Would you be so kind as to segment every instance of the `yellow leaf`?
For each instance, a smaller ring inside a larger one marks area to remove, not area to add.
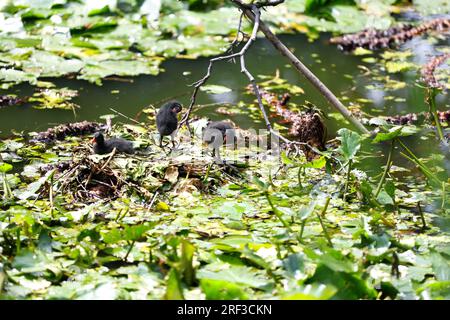
[[[164,202],[160,201],[156,206],[156,210],[161,211],[169,211],[170,209],[168,205]]]

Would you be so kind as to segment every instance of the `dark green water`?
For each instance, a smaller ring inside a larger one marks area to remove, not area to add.
[[[67,122],[85,120],[98,120],[99,116],[110,113],[110,107],[132,117],[151,103],[157,107],[161,102],[175,97],[186,105],[189,101],[191,90],[189,85],[203,76],[209,59],[203,58],[195,60],[170,60],[163,63],[164,72],[157,76],[143,76],[132,78],[129,82],[105,80],[102,86],[96,86],[85,81],[62,79],[48,79],[60,87],[67,87],[79,90],[79,95],[73,101],[82,107],[74,115],[71,111],[59,110],[37,110],[28,105],[0,109],[0,127],[1,135],[7,135],[12,129],[29,131],[43,130],[52,125]],[[339,97],[344,95],[350,99],[345,104],[361,98],[373,101],[364,105],[363,111],[376,115],[383,114],[396,114],[425,111],[427,108],[424,102],[424,90],[416,86],[409,86],[404,89],[389,93],[382,88],[375,90],[365,88],[370,84],[378,84],[368,76],[364,76],[359,66],[374,68],[371,64],[362,62],[362,58],[340,52],[336,47],[328,44],[328,36],[325,35],[315,42],[310,42],[302,35],[282,36],[282,39],[321,80]],[[333,111],[313,87],[289,65],[267,41],[260,39],[249,52],[247,59],[248,69],[255,75],[274,75],[278,68],[281,77],[287,79],[290,83],[298,85],[305,90],[305,94],[293,98],[294,102],[312,101],[326,112]],[[250,102],[253,98],[243,94],[243,89],[248,83],[247,79],[240,71],[239,65],[223,62],[215,65],[213,74],[208,83],[224,85],[234,90],[230,93],[219,95],[213,95],[200,92],[198,99],[198,104],[225,103],[235,103],[242,100]],[[425,63],[434,51],[434,47],[425,40],[415,39],[404,46],[414,51],[416,63]],[[19,85],[7,91],[0,91],[1,94],[14,93],[20,96],[32,95],[34,88],[29,85]],[[411,83],[417,80],[417,72],[408,72],[395,76],[399,80]],[[249,118],[242,117],[234,119],[243,128],[255,125]],[[215,107],[203,109],[200,114],[207,115],[214,119],[222,117],[214,113]],[[448,96],[440,95],[437,104],[443,109],[448,106]],[[341,125],[332,120],[327,123],[332,134]],[[404,102],[384,101],[386,95],[404,98]],[[119,90],[118,94],[111,94],[112,90]]]

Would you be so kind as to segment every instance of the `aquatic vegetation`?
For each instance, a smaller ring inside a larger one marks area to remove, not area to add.
[[[228,2],[208,8],[190,3],[187,9],[178,0],[145,1],[141,2],[117,1],[62,1],[3,1],[0,5],[0,76],[3,88],[7,88],[17,83],[28,82],[35,85],[40,77],[76,75],[77,79],[83,79],[100,85],[103,78],[110,76],[134,76],[142,74],[155,75],[162,71],[161,64],[165,59],[173,57],[194,58],[201,56],[217,55],[225,50],[233,37],[237,23],[237,10]],[[326,10],[326,21],[314,11],[314,2],[299,0],[287,0],[286,5],[272,8],[264,16],[265,20],[274,24],[278,32],[300,31],[313,35],[317,31],[332,31],[341,33],[356,32],[371,26],[384,29],[390,26],[393,21],[389,14],[396,9],[379,1],[375,6],[357,2],[356,6],[330,3]],[[193,6],[206,11],[193,11],[188,9]],[[249,24],[244,21],[245,31],[249,28]]]
[[[40,109],[59,109],[70,110],[74,111],[76,109],[80,107],[72,102],[71,103],[72,98],[77,96],[78,94],[77,90],[73,90],[66,88],[57,89],[49,88],[45,88],[47,89],[42,89],[35,93],[27,100],[30,102],[38,102],[34,107]]]
[[[163,157],[151,140],[151,132],[138,134],[116,124],[113,131],[139,142],[141,155],[129,156],[92,155],[85,143],[90,136],[80,136],[81,140],[68,137],[57,145],[27,145],[19,149],[3,145],[2,152],[18,153],[25,166],[13,175],[20,181],[9,184],[8,200],[3,200],[0,213],[2,250],[0,257],[5,280],[2,297],[59,299],[64,298],[158,299],[179,297],[190,298],[353,298],[448,298],[444,286],[446,277],[437,271],[447,263],[445,259],[450,238],[444,234],[437,235],[430,221],[435,213],[425,210],[419,216],[415,208],[433,203],[435,196],[428,186],[410,189],[390,175],[378,196],[369,193],[376,180],[353,168],[343,171],[338,163],[329,167],[323,159],[308,163],[302,155],[293,158],[282,154],[281,160],[264,153],[265,161],[250,157],[238,176],[226,166],[217,164],[190,143],[183,143],[172,154]],[[362,136],[348,130],[341,132],[341,146],[328,155],[343,162],[357,161]],[[50,164],[57,165],[66,161],[70,163],[60,168],[36,170]],[[3,176],[14,167],[5,164],[0,166]],[[303,184],[299,184],[297,171],[300,165]],[[39,158],[37,152],[52,155]],[[26,143],[21,137],[11,141]],[[225,150],[225,160],[232,154]],[[427,228],[421,228],[424,220]]]
[[[372,131],[366,133],[350,130],[342,113],[328,113],[324,101],[308,103],[311,87],[308,83],[292,84],[295,74],[289,67],[270,75],[246,67],[242,54],[235,55],[252,86],[227,83],[221,74],[208,85],[203,85],[211,72],[194,85],[194,95],[173,149],[159,147],[158,127],[168,119],[156,120],[157,108],[179,97],[173,81],[157,83],[155,92],[168,85],[170,95],[141,99],[142,110],[136,117],[112,104],[108,107],[115,115],[104,115],[96,122],[84,121],[58,125],[41,132],[13,130],[0,139],[0,299],[449,299],[449,186],[448,111],[439,111],[437,106],[446,106],[448,73],[442,57],[424,66],[419,53],[411,48],[378,52],[360,48],[349,54],[332,51],[355,61],[354,70],[339,69],[305,48],[305,63],[321,65],[328,81],[348,81],[337,93],[347,103],[350,114]],[[95,89],[94,97],[99,100],[108,95],[116,99],[127,87],[83,85],[75,90],[67,79],[39,79],[69,77],[101,84],[105,79],[161,72],[161,63],[170,57],[191,58],[222,53],[234,38],[237,44],[250,29],[246,21],[237,29],[238,12],[225,1],[120,1],[22,1],[0,1],[0,80],[4,89],[24,81],[33,84],[28,97],[0,96],[2,112],[23,101],[36,115],[59,112],[40,108],[72,110],[96,106],[87,92]],[[314,38],[318,31],[356,32],[369,27],[387,28],[393,24],[392,12],[401,12],[402,4],[394,0],[361,1],[287,0],[285,5],[263,11],[263,20],[279,32],[301,31]],[[247,116],[261,127],[273,124],[272,130],[239,129],[239,120],[232,124],[238,143],[220,145],[221,160],[210,156],[203,134],[211,121],[198,113],[189,118],[194,103],[196,109],[210,108],[210,116]],[[96,133],[124,139],[132,154],[94,151],[91,138]],[[409,103],[402,94],[413,86],[409,93],[419,94],[421,105],[386,111],[392,104]],[[208,106],[195,104],[196,91],[213,101]],[[177,75],[191,80],[190,71],[176,67]],[[448,55],[442,42],[432,49]],[[169,134],[174,133],[178,122],[173,120]],[[442,150],[422,145],[438,145],[437,132]],[[356,87],[375,94],[360,95]],[[124,94],[127,106],[131,104],[130,93]],[[379,111],[374,106],[374,99],[382,102]],[[238,97],[225,104],[222,97]],[[430,110],[422,99],[427,96]]]

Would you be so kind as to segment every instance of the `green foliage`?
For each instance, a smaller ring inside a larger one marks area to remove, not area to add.
[[[338,5],[345,5],[354,6],[355,2],[352,0],[306,0],[305,5],[305,13],[308,14],[333,20],[333,15],[332,17],[331,11],[332,7]]]
[[[341,140],[341,145],[338,150],[343,157],[346,162],[354,159],[357,153],[361,147],[361,142],[362,138],[359,134],[350,130],[343,128],[338,131],[339,137],[340,142]]]
[[[449,234],[436,226],[435,221],[444,217],[446,202],[440,199],[449,189],[437,155],[419,159],[400,144],[404,136],[417,138],[418,126],[389,126],[379,118],[370,122],[381,128],[369,148],[393,140],[402,152],[432,180],[438,179],[439,191],[409,167],[403,169],[396,162],[382,181],[378,195],[373,188],[380,180],[375,169],[361,170],[367,154],[364,136],[345,128],[338,131],[339,147],[331,147],[309,162],[302,156],[283,153],[280,159],[264,153],[265,162],[253,157],[246,159],[241,149],[235,152],[247,165],[239,164],[240,176],[235,176],[215,165],[195,146],[183,142],[178,146],[182,152],[161,156],[161,150],[154,148],[154,123],[114,125],[111,134],[130,138],[145,156],[93,156],[85,153],[88,136],[72,137],[53,145],[32,144],[21,134],[1,141],[0,186],[3,197],[0,206],[0,298],[17,299],[384,299],[449,299]],[[75,92],[66,88],[58,89],[37,80],[45,76],[61,77],[69,74],[99,84],[104,77],[159,73],[162,60],[175,56],[192,58],[221,52],[236,28],[236,9],[221,6],[222,2],[190,1],[189,5],[199,11],[189,11],[178,0],[162,1],[159,12],[149,10],[143,1],[126,0],[110,5],[92,2],[46,0],[11,4],[1,9],[8,24],[0,24],[0,78],[4,88],[19,82],[29,82],[46,88],[32,96],[36,107],[71,109]],[[295,1],[286,15],[283,6],[262,13],[281,32],[297,28],[300,20],[308,27],[340,32],[391,24],[390,7],[395,1]],[[389,72],[409,69],[409,53],[384,52],[381,65]],[[262,87],[299,96],[304,90],[277,76],[263,76]],[[210,84],[203,88],[208,95],[228,93],[230,88]],[[407,85],[389,77],[379,80],[395,91]],[[74,171],[47,169],[70,160]],[[200,130],[206,119],[192,125]],[[97,173],[104,164],[107,175]],[[401,180],[396,174],[406,170]],[[429,227],[424,229],[422,217]],[[65,29],[67,36],[58,36]],[[302,16],[305,9],[310,16]]]

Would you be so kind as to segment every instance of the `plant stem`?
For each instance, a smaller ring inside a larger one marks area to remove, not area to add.
[[[299,167],[298,170],[298,183],[300,188],[303,188],[301,181],[302,179],[302,167]]]
[[[203,183],[206,183],[209,176],[212,165],[212,164],[211,162],[208,166],[205,176],[203,179]],[[187,178],[186,179],[187,181]]]
[[[424,217],[424,215],[421,207],[420,200],[418,203],[418,207],[419,213],[421,217],[422,223],[422,228],[423,230],[427,228],[426,221]]]
[[[444,182],[442,182],[442,200],[441,209],[443,210],[445,209],[446,197],[446,183]]]
[[[136,241],[134,239],[130,245],[130,247],[127,252],[123,260],[126,261],[127,261],[127,259]]]
[[[331,239],[323,222],[322,218],[325,214],[331,199],[330,197],[327,197],[325,205],[321,213],[319,214],[316,212],[317,215],[325,236],[331,248],[333,245]]]
[[[396,140],[399,142],[402,147],[410,156],[411,157],[405,156],[407,155],[401,154],[411,161],[417,164],[428,178],[430,178],[439,184],[441,184],[441,181],[424,165],[420,159],[418,159],[412,151],[398,138]]]
[[[382,176],[377,187],[375,194],[375,199],[377,198],[380,192],[385,181],[386,177],[389,172],[390,168],[392,164],[392,160],[391,162],[393,152],[395,145],[395,138],[391,143],[391,147],[389,152],[387,162]]]
[[[20,253],[21,249],[21,242],[20,237],[21,231],[22,230],[18,229],[16,231],[16,238],[17,236],[16,245],[16,255],[18,255]]]
[[[304,219],[301,224],[301,228],[299,233],[299,237],[298,237],[300,242],[302,242],[302,238],[303,236],[304,230],[306,223],[307,219]]]
[[[272,210],[275,214],[282,224],[290,234],[294,234],[293,230],[291,228],[287,222],[283,219],[282,214],[274,205],[271,200],[268,192],[265,192],[265,195],[270,206],[271,206]],[[288,245],[287,247],[290,252],[293,253],[294,253],[293,249]],[[297,235],[296,236],[297,241],[301,242],[301,238]]]
[[[352,165],[352,160],[349,160],[348,165],[347,175],[344,190],[343,200],[344,202],[346,201],[346,197],[348,189],[349,182],[350,178],[350,176]]]
[[[3,183],[4,195],[4,199],[8,199],[12,198],[12,192],[10,188],[9,184],[7,180],[7,176],[6,173],[3,173]]]
[[[53,176],[52,174],[50,181],[49,188],[49,192],[50,210],[50,214],[53,219],[54,217],[54,209],[53,192]]]
[[[129,207],[128,207],[124,209],[125,212],[124,213],[119,219],[119,221],[122,221],[126,215],[127,215],[129,211]]]
[[[290,232],[292,232],[292,230],[289,225],[283,218],[281,212],[276,208],[272,202],[272,201],[268,192],[265,193],[268,202],[276,216],[285,228]]]
[[[117,214],[115,219],[113,220],[116,222],[117,222],[123,209],[120,209]]]
[[[437,94],[437,89],[435,88],[429,88],[427,91],[427,101],[429,105],[430,108],[430,112],[433,116],[435,123],[436,129],[437,129],[440,140],[443,141],[445,140],[442,127],[440,123],[439,117],[437,112],[436,103],[435,99]]]

